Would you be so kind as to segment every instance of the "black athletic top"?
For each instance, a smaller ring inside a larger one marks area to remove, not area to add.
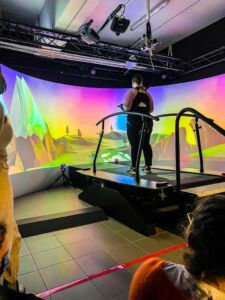
[[[147,95],[146,90],[144,87],[139,87],[141,88],[136,88],[137,92],[137,94],[133,100],[132,103],[131,107],[129,111],[132,112],[142,113],[145,114],[149,114],[150,110],[150,102],[149,95]],[[142,123],[143,122],[141,117],[137,116],[128,115],[127,117],[127,121],[129,125],[139,125],[139,127]],[[153,123],[151,119],[147,119],[147,122],[148,126],[152,126],[152,122]]]

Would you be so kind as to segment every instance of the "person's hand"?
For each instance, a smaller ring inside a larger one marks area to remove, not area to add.
[[[119,108],[123,111],[124,111],[123,104],[118,105]]]

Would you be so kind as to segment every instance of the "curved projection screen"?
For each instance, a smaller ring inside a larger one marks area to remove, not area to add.
[[[92,163],[98,140],[100,128],[95,125],[98,120],[111,113],[119,111],[118,104],[122,103],[124,97],[128,89],[110,89],[84,88],[58,84],[37,79],[17,72],[3,66],[2,70],[7,82],[7,92],[0,96],[0,100],[4,106],[5,112],[9,117],[14,129],[14,137],[8,148],[8,160],[10,168],[10,173],[14,173],[42,167],[58,166],[62,164],[71,165],[82,165]],[[218,76],[198,81],[161,87],[154,87],[149,90],[153,97],[155,105],[154,115],[177,112],[185,107],[193,107],[213,120],[220,126],[225,127],[225,75]],[[109,162],[118,159],[122,161],[130,161],[130,154],[129,144],[126,135],[126,116],[109,119],[106,123],[105,135],[99,155],[98,162]],[[154,129],[151,139],[154,156],[154,165],[168,166],[173,167],[175,158],[174,149],[175,142],[174,131],[175,117],[168,117],[154,123]],[[206,124],[200,122],[201,128],[200,132],[206,170],[225,171],[223,167],[225,160],[225,138]],[[180,135],[181,139],[181,153],[182,167],[198,168],[199,162],[194,127],[194,119],[185,117],[181,119]]]

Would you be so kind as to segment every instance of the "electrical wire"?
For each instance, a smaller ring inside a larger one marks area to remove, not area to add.
[[[155,70],[152,57],[153,56],[152,45],[152,34],[150,20],[150,0],[146,0],[146,18],[147,16],[146,25],[146,30],[145,45],[148,50],[149,48],[149,53],[150,61],[153,71]]]
[[[125,12],[125,5],[123,4],[119,4],[121,5],[117,5],[119,6],[111,13],[103,24],[97,32],[99,34],[108,24],[121,9],[124,8],[124,12],[123,13]]]
[[[125,4],[122,4],[123,11],[122,12],[120,16],[121,17],[123,17],[125,12],[126,6],[125,8]]]

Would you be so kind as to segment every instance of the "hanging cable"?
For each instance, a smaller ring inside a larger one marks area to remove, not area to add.
[[[145,45],[148,50],[149,50],[149,54],[152,67],[153,71],[155,70],[154,67],[152,56],[153,56],[152,45],[152,34],[150,20],[150,0],[146,0],[146,18],[147,16],[146,24],[146,28]]]
[[[119,6],[111,13],[103,24],[100,28],[97,33],[99,34],[116,15],[123,7],[124,10],[123,15],[125,11],[125,5],[123,4],[119,4],[121,5],[117,5]]]

